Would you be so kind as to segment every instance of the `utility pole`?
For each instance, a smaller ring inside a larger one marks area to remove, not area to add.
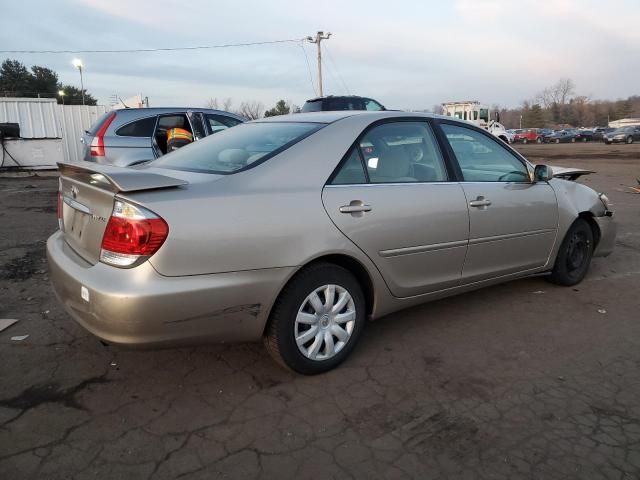
[[[323,40],[328,40],[331,35],[330,31],[325,34],[323,31],[318,31],[314,37],[310,36],[306,37],[308,41],[317,45],[317,53],[318,75],[319,94],[322,98],[323,94],[322,71],[322,65],[321,42]]]

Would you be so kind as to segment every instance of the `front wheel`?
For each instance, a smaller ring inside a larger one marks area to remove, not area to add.
[[[348,270],[336,265],[325,263],[319,263],[310,266],[298,273],[283,290],[274,306],[264,340],[265,346],[273,358],[282,365],[301,374],[310,375],[322,373],[335,368],[350,354],[362,334],[366,321],[366,308],[363,292],[357,280]]]
[[[540,144],[542,143],[542,139],[543,138],[539,137],[536,139],[536,143]]]
[[[575,137],[571,138],[571,143],[575,143],[576,141]]]
[[[523,144],[527,144],[528,142],[528,141],[525,137],[522,141]]]
[[[572,225],[566,235],[559,249],[554,267],[549,279],[553,283],[566,286],[571,286],[581,282],[586,275],[593,255],[594,247],[594,236],[591,227],[587,221],[579,217]]]
[[[634,141],[632,136],[629,136],[627,139],[627,144],[632,144],[633,142]]]
[[[560,139],[555,139],[555,143],[558,144],[560,143]]]

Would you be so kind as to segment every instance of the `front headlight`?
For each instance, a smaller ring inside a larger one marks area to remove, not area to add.
[[[608,197],[603,193],[599,193],[598,195],[606,210],[611,210],[611,208],[613,205],[610,201]]]

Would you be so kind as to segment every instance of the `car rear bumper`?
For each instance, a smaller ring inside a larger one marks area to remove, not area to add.
[[[255,341],[261,337],[271,306],[281,287],[292,272],[293,268],[278,268],[204,275],[173,277],[162,276],[147,262],[133,269],[120,269],[100,263],[93,265],[86,262],[69,247],[60,232],[56,232],[47,241],[47,254],[52,285],[56,296],[73,319],[94,335],[110,343],[130,345],[175,345],[191,343],[239,341]]]
[[[617,225],[612,212],[607,212],[610,214],[600,217],[594,217],[594,219],[598,225],[600,232],[600,238],[597,246],[594,252],[594,256],[601,257],[605,257],[612,253],[614,248],[617,230]]]

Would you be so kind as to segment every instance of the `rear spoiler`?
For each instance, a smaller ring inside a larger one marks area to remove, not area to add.
[[[578,178],[583,175],[587,175],[596,172],[589,170],[576,168],[572,168],[551,166],[553,177],[559,178],[572,181]]]
[[[121,192],[128,192],[176,187],[188,184],[187,181],[167,176],[129,168],[95,164],[88,162],[82,162],[78,164],[60,163],[57,164],[61,175],[67,177],[116,193]]]

